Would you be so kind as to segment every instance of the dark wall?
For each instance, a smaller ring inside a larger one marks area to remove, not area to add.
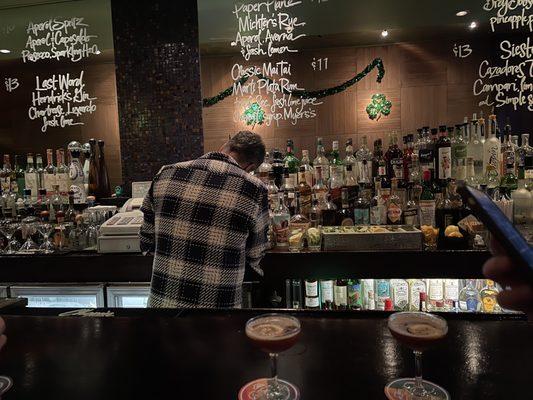
[[[201,92],[200,84],[197,7],[196,0],[164,0],[148,1],[112,0],[112,9],[118,104],[123,176],[126,190],[130,190],[132,181],[151,180],[162,165],[183,161],[199,156],[203,151]]]

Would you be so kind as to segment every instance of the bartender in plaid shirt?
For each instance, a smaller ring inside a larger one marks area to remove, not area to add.
[[[155,177],[141,209],[144,214],[144,221],[140,234],[142,252],[154,252],[153,272],[148,307],[186,308],[190,307],[231,308],[241,306],[243,280],[246,266],[263,275],[259,264],[266,248],[269,217],[267,188],[260,180],[249,174],[263,162],[265,154],[265,146],[260,136],[248,131],[241,131],[229,140],[218,152],[211,152],[195,160],[164,166]]]

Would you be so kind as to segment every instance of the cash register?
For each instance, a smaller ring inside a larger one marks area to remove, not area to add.
[[[99,253],[113,253],[140,252],[140,243],[139,234],[143,221],[143,214],[140,210],[143,200],[150,187],[151,182],[132,182],[132,198],[127,201],[117,213],[103,223],[100,228],[100,235],[98,238],[98,244],[97,248]]]

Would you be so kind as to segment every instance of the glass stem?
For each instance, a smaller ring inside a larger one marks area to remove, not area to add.
[[[415,358],[415,391],[421,393],[425,391],[423,387],[422,368],[422,352],[417,350],[413,351]]]
[[[277,368],[278,354],[276,353],[270,353],[271,371],[271,377],[273,381],[273,386],[276,387],[278,386],[278,377]]]

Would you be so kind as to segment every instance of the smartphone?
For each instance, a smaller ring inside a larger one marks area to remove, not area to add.
[[[486,194],[474,188],[468,186],[463,183],[458,183],[457,192],[461,195],[464,202],[470,207],[474,214],[487,228],[517,265],[522,268],[525,276],[533,284],[533,249],[500,209]]]

